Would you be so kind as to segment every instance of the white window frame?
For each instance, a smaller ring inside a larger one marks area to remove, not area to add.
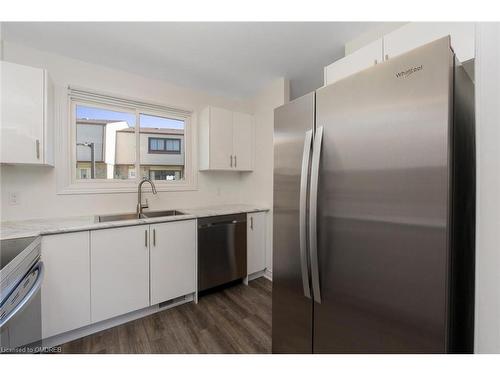
[[[57,154],[56,165],[64,168],[58,168],[58,194],[128,193],[137,191],[137,185],[141,178],[140,173],[136,172],[140,170],[140,139],[139,118],[140,114],[170,118],[184,121],[184,179],[175,181],[158,180],[154,182],[158,191],[184,191],[197,189],[196,140],[196,131],[193,120],[194,114],[191,110],[179,109],[158,104],[91,91],[72,87],[64,88],[57,96],[67,105],[61,105],[59,113],[59,129],[58,134],[61,141],[56,143],[59,147]],[[135,164],[136,178],[127,180],[117,179],[76,179],[76,109],[77,105],[91,106],[116,111],[135,113],[136,123],[136,160]]]

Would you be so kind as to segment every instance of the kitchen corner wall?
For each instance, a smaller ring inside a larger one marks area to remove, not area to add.
[[[194,191],[168,192],[159,192],[157,196],[148,196],[152,209],[177,208],[238,203],[262,205],[272,208],[272,148],[273,121],[272,108],[283,103],[283,92],[284,79],[273,82],[266,90],[252,98],[245,100],[233,100],[147,78],[130,73],[92,64],[37,50],[4,40],[4,59],[16,63],[46,68],[57,86],[65,87],[69,84],[95,90],[138,99],[160,103],[170,106],[191,109],[197,112],[207,105],[212,105],[248,113],[256,113],[256,150],[255,171],[251,173],[217,172],[206,172],[198,173],[198,189]],[[137,197],[134,193],[101,194],[57,195],[56,175],[62,166],[58,164],[54,167],[1,165],[1,221],[72,216],[134,211]],[[9,199],[10,193],[17,193],[17,203],[13,204]],[[67,120],[60,125],[68,126]]]
[[[274,109],[288,102],[290,97],[289,81],[285,79],[281,78],[273,82],[257,95],[253,98],[253,110],[256,128],[255,161],[256,168],[253,173],[243,176],[250,186],[255,186],[257,190],[257,200],[264,202],[272,209],[273,205],[273,172],[274,146],[273,142],[274,126]],[[272,277],[272,253],[273,245],[272,234],[273,224],[272,215],[268,215],[267,227],[266,266],[269,277]],[[257,188],[260,183],[265,183],[265,189]]]
[[[500,194],[500,110],[499,106],[500,88],[500,53],[499,49],[500,41],[500,23],[476,23],[476,65],[475,69],[476,87],[476,194],[476,300],[475,323],[475,353],[500,353]]]

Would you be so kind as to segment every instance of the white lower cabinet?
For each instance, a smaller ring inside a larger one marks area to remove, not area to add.
[[[91,231],[91,317],[93,323],[120,315],[149,306],[149,225],[144,225],[124,227]]]
[[[247,274],[252,274],[256,272],[265,270],[266,266],[266,212],[256,212],[247,214]]]
[[[43,236],[42,241],[42,249],[41,258],[45,267],[45,273],[41,291],[42,307],[42,338],[46,338],[91,324],[90,307],[90,258],[89,231]]]
[[[196,245],[197,229],[195,220],[180,221],[155,224],[150,226],[150,236],[151,240],[150,247],[151,267],[150,271],[151,305],[160,303],[168,300],[195,292],[196,286]]]

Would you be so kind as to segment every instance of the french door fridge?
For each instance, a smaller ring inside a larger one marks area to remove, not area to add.
[[[275,110],[273,296],[273,353],[437,353],[470,351],[472,343],[474,184],[472,84],[455,63],[448,37],[439,40],[354,75],[295,100]],[[459,88],[469,94],[458,94]]]

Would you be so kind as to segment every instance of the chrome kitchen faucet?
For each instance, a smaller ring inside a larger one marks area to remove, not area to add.
[[[144,177],[140,182],[138,185],[138,199],[137,208],[136,210],[137,218],[140,218],[142,214],[143,209],[149,207],[148,205],[147,198],[145,204],[142,203],[142,186],[146,181],[150,184],[152,188],[153,194],[157,194],[157,191],[154,184],[152,180],[146,177]]]

